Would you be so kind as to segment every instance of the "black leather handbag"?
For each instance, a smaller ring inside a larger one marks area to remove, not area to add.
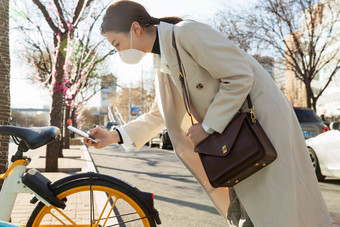
[[[234,117],[221,134],[216,131],[195,147],[194,151],[198,153],[208,179],[212,187],[232,187],[274,161],[277,157],[277,152],[256,118],[254,111],[254,107],[251,102],[249,94],[247,100],[249,110],[246,112],[239,111]],[[186,85],[186,78],[180,58],[175,39],[174,30],[173,31],[173,45],[175,49],[178,61],[179,69],[179,77],[182,84],[182,89],[185,106],[193,125],[189,92]]]

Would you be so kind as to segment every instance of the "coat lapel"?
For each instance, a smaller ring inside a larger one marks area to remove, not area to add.
[[[172,30],[174,26],[174,25],[162,22],[161,22],[159,26],[160,33],[161,56],[163,56],[171,73],[170,72],[170,76],[174,84],[178,90],[180,95],[182,96],[182,87],[178,74],[179,70],[177,58],[173,56],[176,56],[176,54],[172,44]]]

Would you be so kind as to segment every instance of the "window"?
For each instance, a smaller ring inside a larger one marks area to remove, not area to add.
[[[315,113],[313,110],[298,109],[294,109],[298,119],[300,123],[318,122],[322,121],[321,120]]]

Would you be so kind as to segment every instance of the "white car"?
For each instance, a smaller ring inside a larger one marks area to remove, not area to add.
[[[315,137],[306,140],[307,147],[318,179],[320,181],[324,181],[325,177],[328,177],[340,179],[340,130],[331,130],[320,134]]]

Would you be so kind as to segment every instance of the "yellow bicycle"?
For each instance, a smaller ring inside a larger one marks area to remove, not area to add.
[[[118,178],[112,176],[90,172],[72,175],[61,179],[53,183],[38,171],[34,169],[29,170],[26,174],[26,169],[30,162],[30,158],[23,155],[26,151],[40,147],[47,144],[60,136],[60,130],[56,127],[25,128],[12,126],[0,126],[0,134],[10,135],[18,146],[18,150],[11,160],[13,163],[5,173],[0,175],[0,179],[5,179],[4,183],[0,192],[0,221],[9,221],[12,210],[18,193],[31,193],[33,196],[31,203],[39,202],[29,218],[26,226],[127,226],[140,226],[151,227],[161,224],[158,212],[153,205],[153,193],[143,192],[130,184]]]

